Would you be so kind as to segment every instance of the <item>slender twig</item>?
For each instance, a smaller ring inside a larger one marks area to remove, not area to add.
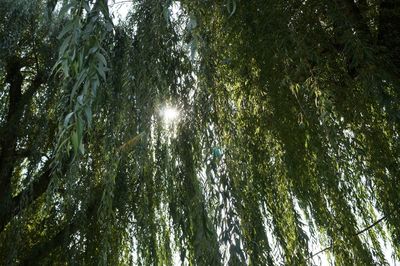
[[[365,232],[366,231],[367,231],[381,222],[387,218],[387,216],[384,216],[382,217],[367,227],[358,232],[357,232],[355,236],[356,236]]]
[[[325,248],[310,256],[308,259],[311,259],[316,256],[332,248],[332,245],[329,246]]]
[[[129,3],[133,3],[133,0],[125,0],[123,1],[115,2],[111,4],[108,5],[111,6],[112,6],[120,4]]]
[[[375,226],[380,223],[388,217],[391,213],[390,213],[387,215],[383,216],[379,219],[374,222],[368,226],[357,232],[354,236],[357,236],[369,230]],[[333,246],[333,244],[331,244],[331,245],[321,250],[316,253],[311,255],[308,259],[309,260],[318,255],[332,248]]]

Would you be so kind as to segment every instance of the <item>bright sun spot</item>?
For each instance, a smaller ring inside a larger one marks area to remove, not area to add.
[[[165,123],[169,123],[173,122],[178,119],[179,115],[179,112],[177,108],[168,106],[161,109],[160,114],[163,118]]]

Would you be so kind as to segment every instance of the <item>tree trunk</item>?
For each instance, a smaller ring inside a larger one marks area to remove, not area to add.
[[[2,230],[16,212],[19,206],[19,200],[17,204],[16,200],[12,196],[12,185],[11,187],[13,171],[17,165],[16,160],[18,153],[17,148],[18,138],[21,133],[21,122],[25,108],[28,106],[34,94],[38,90],[45,80],[42,73],[37,73],[35,77],[26,92],[22,94],[22,88],[24,80],[21,70],[22,66],[22,60],[16,56],[13,56],[8,59],[6,63],[6,83],[10,83],[9,90],[9,100],[8,111],[4,125],[1,126],[0,131],[1,140],[0,141],[0,232]],[[37,187],[45,186],[49,182],[44,179],[36,183]],[[15,197],[19,199],[20,196]],[[45,192],[42,188],[41,191]]]
[[[22,107],[20,104],[22,96],[22,91],[23,77],[20,70],[21,68],[20,58],[15,56],[8,59],[6,65],[6,83],[9,83],[9,104],[8,111],[5,123],[0,129],[1,140],[0,141],[0,217],[0,224],[2,224],[4,217],[3,210],[8,207],[11,201],[11,179],[15,164],[15,158],[17,142],[18,124],[23,112]]]

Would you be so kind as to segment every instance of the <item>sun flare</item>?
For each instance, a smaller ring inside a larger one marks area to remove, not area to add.
[[[160,112],[160,114],[166,124],[171,123],[175,121],[179,118],[179,111],[177,108],[169,106],[165,106],[167,107],[162,108]]]

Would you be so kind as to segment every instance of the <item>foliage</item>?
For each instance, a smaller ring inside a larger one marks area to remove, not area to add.
[[[336,265],[386,265],[389,258],[384,253],[384,242],[393,249],[392,260],[399,260],[400,254],[400,164],[399,117],[400,33],[400,5],[394,0],[254,1],[134,0],[126,20],[114,25],[109,8],[119,3],[105,0],[74,0],[52,1],[3,0],[0,6],[0,157],[0,265],[36,264],[169,265],[313,265],[318,263],[315,253],[321,250]],[[179,119],[167,124],[159,113],[167,104],[180,110]]]

